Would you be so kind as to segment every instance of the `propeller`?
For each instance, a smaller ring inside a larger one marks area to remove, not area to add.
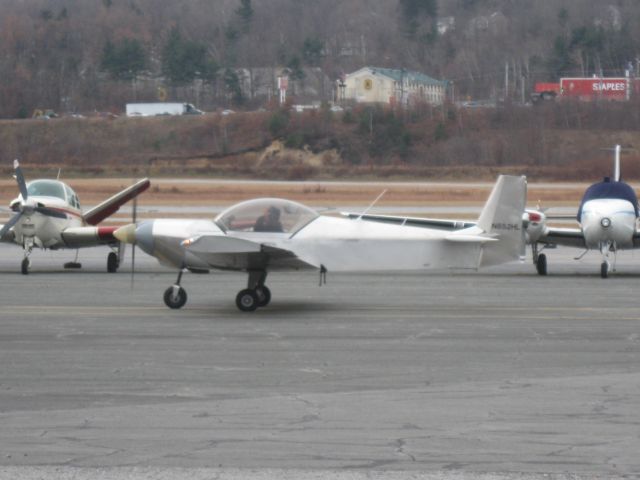
[[[131,257],[131,288],[134,288],[135,264],[136,242],[134,236],[134,241],[132,242]],[[135,227],[137,220],[137,195],[133,200],[132,219],[132,223]]]
[[[25,213],[30,213],[34,211],[36,207],[27,203],[28,199],[28,193],[22,171],[19,165],[19,161],[15,159],[13,164],[14,168],[14,177],[16,180],[22,197],[22,201],[16,214],[4,225],[0,231],[0,239],[2,239],[5,235],[20,219]]]

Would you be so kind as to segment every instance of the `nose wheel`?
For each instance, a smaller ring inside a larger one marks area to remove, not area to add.
[[[172,309],[180,309],[186,304],[187,300],[187,294],[185,289],[180,286],[183,270],[180,270],[178,274],[177,280],[175,284],[166,289],[163,296],[164,301],[167,306]]]
[[[163,298],[165,303],[169,308],[174,309],[180,309],[186,304],[187,300],[187,294],[185,289],[178,285],[173,285],[165,290]]]

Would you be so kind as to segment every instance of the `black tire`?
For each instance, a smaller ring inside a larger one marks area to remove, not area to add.
[[[165,290],[163,298],[165,303],[169,308],[174,309],[180,309],[186,304],[187,300],[187,294],[185,290],[181,287],[178,288],[177,294],[175,299],[173,293],[173,286],[171,286]]]
[[[116,273],[119,266],[119,263],[117,254],[115,252],[111,252],[108,254],[107,261],[107,272],[112,273]]]
[[[537,273],[542,276],[546,276],[547,274],[547,264],[546,255],[544,254],[539,254],[537,259],[536,264]]]
[[[258,308],[259,304],[259,300],[257,295],[255,291],[251,289],[246,289],[239,292],[236,298],[236,304],[238,308],[242,311],[246,312],[250,312],[254,311]]]
[[[602,262],[601,265],[600,274],[601,272],[601,278],[605,279],[606,278],[608,277],[609,270],[609,266],[607,262]]]
[[[21,264],[21,272],[23,275],[27,275],[29,272],[29,270],[30,262],[28,258],[24,258]]]
[[[271,299],[271,293],[269,288],[265,286],[261,286],[256,288],[256,294],[258,298],[258,307],[264,307],[268,305],[270,303]]]

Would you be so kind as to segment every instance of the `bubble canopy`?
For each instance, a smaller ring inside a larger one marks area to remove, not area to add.
[[[223,231],[254,232],[264,232],[293,234],[319,216],[317,212],[299,203],[284,199],[272,198],[261,198],[247,201],[234,205],[216,217],[215,222]]]

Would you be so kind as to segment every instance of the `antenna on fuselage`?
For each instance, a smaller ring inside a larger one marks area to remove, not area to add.
[[[371,208],[385,195],[388,189],[384,189],[376,198],[359,216],[359,217],[356,219],[361,220],[364,215],[368,213]]]
[[[60,180],[61,172],[61,168],[59,168],[58,171],[56,179],[57,180],[59,181]]]

